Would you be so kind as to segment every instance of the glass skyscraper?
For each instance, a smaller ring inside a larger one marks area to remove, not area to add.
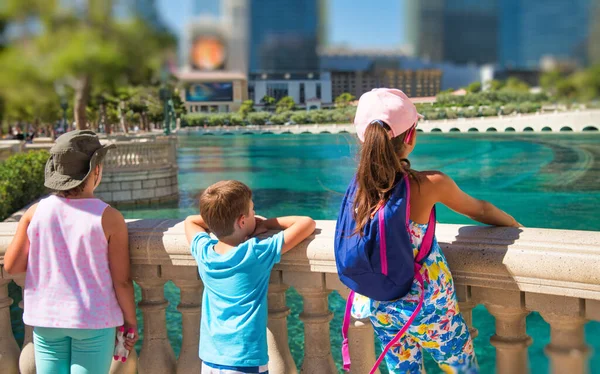
[[[257,73],[300,72],[317,71],[319,66],[317,52],[318,41],[321,28],[319,15],[321,7],[318,0],[251,0],[250,5],[250,73]]]
[[[588,62],[588,55],[592,55],[594,42],[600,44],[600,40],[595,40],[592,2],[597,0],[427,0],[412,1],[407,0],[406,15],[406,36],[416,55],[436,62],[445,61],[457,63],[495,64],[501,68],[516,69],[538,69],[543,58],[550,57],[558,61],[584,65]]]
[[[536,69],[544,57],[548,57],[561,61],[570,62],[581,65],[585,64],[587,60],[592,14],[591,0],[501,0],[502,4],[500,22],[501,33],[500,38],[500,55],[499,63],[501,67],[521,69]]]

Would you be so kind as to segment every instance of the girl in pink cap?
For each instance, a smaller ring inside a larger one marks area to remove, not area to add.
[[[122,326],[132,333],[124,342],[125,349],[131,350],[137,339],[137,326],[133,285],[130,275],[130,264],[127,226],[120,212],[93,196],[102,178],[102,163],[107,151],[115,145],[102,145],[94,132],[83,130],[66,133],[59,138],[51,149],[45,170],[45,186],[55,192],[27,210],[19,222],[16,234],[8,248],[4,260],[4,270],[10,273],[26,273],[24,292],[24,323],[35,328],[33,335],[36,369],[38,374],[105,374],[109,371],[115,347],[116,328]]]
[[[405,187],[406,214],[406,228],[408,232],[408,253],[415,258],[414,281],[411,273],[404,296],[390,301],[374,300],[353,291],[347,310],[356,318],[370,318],[378,338],[384,347],[390,346],[384,358],[391,373],[420,373],[423,366],[422,351],[428,352],[445,373],[478,373],[478,367],[469,330],[459,310],[453,280],[444,255],[434,236],[435,226],[435,203],[441,203],[453,210],[480,222],[492,225],[519,227],[519,223],[512,217],[489,203],[472,197],[461,190],[451,178],[439,171],[415,171],[407,159],[417,143],[416,128],[419,116],[415,107],[402,91],[395,89],[379,88],[364,94],[360,98],[355,119],[357,134],[362,144],[357,172],[349,190],[352,194],[347,204],[351,209],[351,226],[356,229],[348,235],[367,236],[374,220],[381,219],[379,230],[394,224],[389,214],[393,209],[386,206],[397,186],[402,183],[409,184]],[[389,240],[394,234],[387,234],[404,228],[398,227],[387,231],[381,247],[399,250]],[[336,259],[340,276],[344,280],[339,264],[349,260],[336,247]],[[344,283],[354,290],[367,289],[369,285],[352,281]],[[426,242],[429,252],[418,257],[421,244]],[[387,259],[381,261],[384,274],[388,273]],[[377,248],[375,256],[384,255]],[[345,199],[340,217],[344,214]],[[337,243],[346,240],[342,237]]]

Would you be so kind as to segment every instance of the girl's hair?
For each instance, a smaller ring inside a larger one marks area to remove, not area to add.
[[[81,194],[84,190],[86,185],[93,174],[93,172],[88,175],[88,176],[83,182],[76,187],[72,188],[68,190],[60,191],[54,191],[54,194],[60,197],[67,198],[71,197],[75,197]],[[102,166],[102,162],[103,161],[99,162],[97,166],[103,167]]]
[[[366,129],[364,142],[361,149],[358,169],[356,174],[357,190],[353,205],[356,228],[354,234],[363,235],[363,230],[369,220],[379,207],[389,197],[389,193],[400,179],[398,178],[407,174],[413,175],[410,169],[410,163],[399,156],[406,146],[404,140],[411,130],[393,138],[388,135],[389,127],[386,123],[371,122]]]

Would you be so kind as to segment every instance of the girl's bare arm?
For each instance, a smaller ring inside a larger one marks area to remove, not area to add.
[[[27,234],[27,230],[35,212],[38,204],[33,204],[21,218],[18,225],[16,233],[11,242],[4,256],[4,270],[10,274],[22,273],[27,270],[29,248],[30,242]]]
[[[487,201],[477,199],[462,191],[454,181],[448,176],[442,173],[435,174],[428,177],[435,187],[434,192],[438,201],[451,209],[476,221],[486,224],[500,226],[520,227],[521,225],[510,215],[506,213]]]

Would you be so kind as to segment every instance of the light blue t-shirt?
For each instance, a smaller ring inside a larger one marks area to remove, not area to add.
[[[191,253],[198,263],[199,273],[204,285],[201,322],[199,355],[202,360],[214,364],[234,366],[259,366],[268,364],[268,354],[266,333],[268,312],[267,299],[268,284],[272,267],[280,261],[282,248],[284,243],[283,231],[262,241],[254,238],[244,242],[224,255],[214,252],[214,245],[218,242],[205,233],[200,233],[195,236],[191,245]]]

